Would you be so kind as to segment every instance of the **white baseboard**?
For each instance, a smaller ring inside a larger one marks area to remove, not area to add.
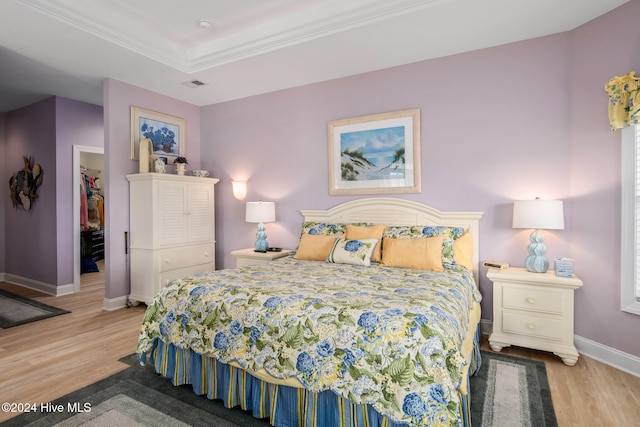
[[[123,308],[127,306],[128,296],[122,296],[115,298],[111,299],[105,298],[103,300],[103,304],[102,308],[107,311],[111,311]]]
[[[580,336],[574,335],[574,342],[579,353],[635,376],[640,377],[640,357],[635,356],[618,350],[585,338]]]
[[[7,273],[3,273],[0,277],[1,280],[7,282],[20,286],[31,289],[51,295],[56,296],[71,294],[74,292],[74,288],[73,284],[67,284],[58,286],[51,284],[27,278]]]
[[[70,294],[74,293],[74,284],[67,284],[58,286],[7,273],[0,273],[0,281],[6,282],[45,293],[49,295],[58,296]],[[102,308],[107,311],[111,311],[122,308],[127,307],[128,296],[123,296],[111,299],[104,298]]]
[[[640,357],[635,356],[577,335],[574,335],[574,343],[579,354],[583,355],[635,376],[640,377]],[[480,323],[482,334],[490,335],[492,328],[492,320],[481,319]]]

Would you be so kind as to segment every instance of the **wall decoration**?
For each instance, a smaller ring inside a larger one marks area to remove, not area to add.
[[[14,207],[20,206],[25,210],[30,210],[33,201],[38,197],[36,193],[38,187],[42,184],[43,178],[43,172],[42,167],[38,164],[32,165],[32,157],[23,156],[24,166],[21,170],[13,174],[9,181],[10,193],[10,197]]]
[[[169,164],[172,164],[175,158],[186,154],[186,125],[184,119],[137,107],[131,105],[131,159],[135,160],[139,160],[139,146],[141,138],[150,138],[152,146],[152,151],[154,155],[160,155],[167,158]]]
[[[329,163],[329,195],[419,193],[421,188],[420,157],[420,109],[409,109],[397,111],[338,120],[329,122],[328,127]]]

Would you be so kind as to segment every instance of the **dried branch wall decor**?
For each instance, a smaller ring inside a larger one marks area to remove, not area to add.
[[[9,180],[10,193],[10,197],[14,207],[22,206],[23,210],[29,210],[33,201],[39,196],[36,193],[38,187],[42,184],[43,178],[43,170],[39,164],[32,165],[32,157],[23,156],[24,163],[24,167],[13,175]]]

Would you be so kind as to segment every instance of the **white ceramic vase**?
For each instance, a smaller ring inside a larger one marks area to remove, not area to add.
[[[177,175],[185,175],[185,172],[186,164],[182,163],[176,163],[176,171]]]

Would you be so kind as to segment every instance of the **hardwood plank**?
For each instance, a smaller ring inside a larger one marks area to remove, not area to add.
[[[0,283],[0,288],[52,305],[72,311],[72,313],[8,329],[0,329],[0,397],[3,402],[47,402],[102,379],[126,368],[118,359],[134,352],[146,305],[108,312],[101,309],[104,296],[104,277],[101,272],[82,275],[81,291],[77,294],[55,297],[7,283]],[[582,355],[574,367],[565,366],[558,357],[550,353],[508,346],[501,353],[544,361],[546,368],[559,427],[606,426],[637,426],[640,419],[640,379]],[[18,414],[0,412],[0,422]],[[482,341],[482,350],[490,351],[486,335]]]
[[[125,369],[128,365],[117,361],[121,358],[134,352],[146,305],[108,312],[101,309],[104,296],[104,273],[82,274],[81,292],[75,294],[56,297],[7,283],[0,283],[0,288],[11,292],[29,297],[41,302],[71,311],[71,313],[7,329],[0,329],[0,394],[2,402],[48,402]],[[18,414],[0,412],[0,422]]]

